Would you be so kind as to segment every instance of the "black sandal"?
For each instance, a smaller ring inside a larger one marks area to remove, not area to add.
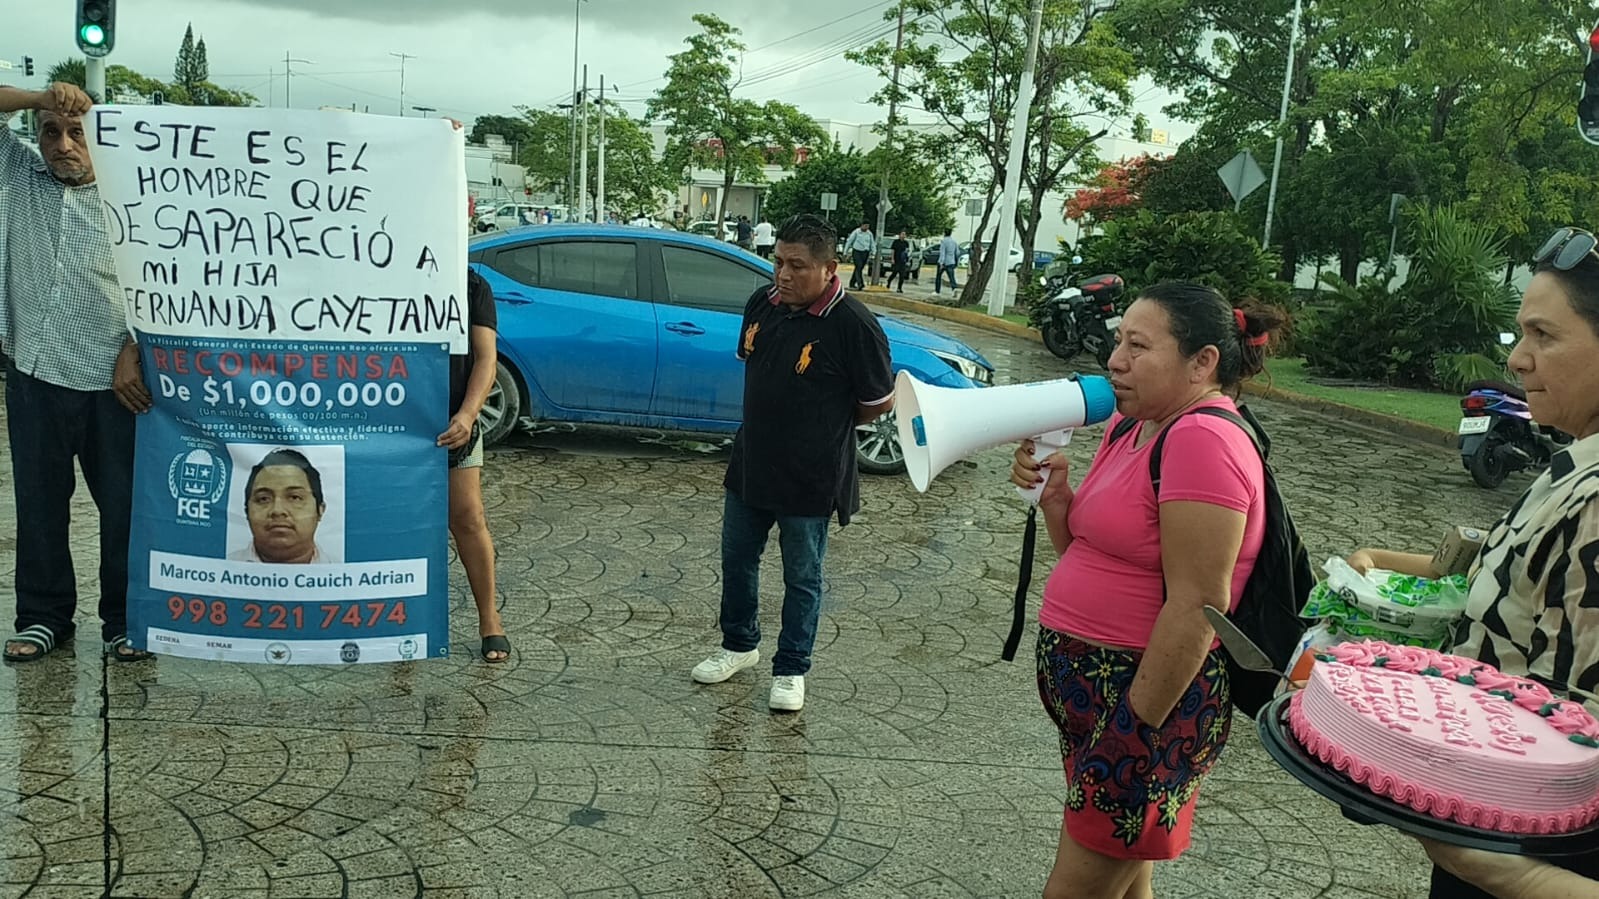
[[[502,634],[482,637],[481,648],[481,653],[484,661],[491,664],[500,664],[509,660],[512,650],[512,646],[506,635]],[[490,652],[505,653],[496,659],[489,656]]]
[[[104,652],[114,661],[122,663],[130,663],[144,661],[154,657],[154,653],[144,650],[140,650],[133,647],[126,634],[120,634],[104,643]]]
[[[54,632],[48,626],[36,624],[23,629],[18,633],[7,639],[5,643],[20,643],[37,647],[36,651],[29,653],[17,653],[8,648],[3,653],[4,660],[8,662],[23,663],[38,661],[54,650],[59,644]]]

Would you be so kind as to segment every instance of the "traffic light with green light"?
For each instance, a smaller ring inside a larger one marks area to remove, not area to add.
[[[1583,91],[1578,106],[1578,130],[1582,137],[1591,144],[1599,145],[1599,25],[1596,25],[1589,38],[1583,84]]]
[[[115,35],[115,0],[77,0],[77,22],[76,39],[78,47],[87,57],[105,57],[113,50]]]

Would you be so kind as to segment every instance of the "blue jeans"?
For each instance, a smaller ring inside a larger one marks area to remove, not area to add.
[[[5,395],[17,522],[15,586],[17,630],[40,623],[50,628],[59,642],[73,637],[78,587],[71,554],[70,511],[76,480],[74,456],[99,512],[100,582],[99,612],[104,640],[121,634],[126,630],[129,540],[133,487],[135,417],[120,404],[110,390],[86,392],[56,386],[7,367]]]
[[[940,292],[943,279],[947,271],[950,284],[952,290],[958,289],[959,285],[956,282],[956,265],[939,265],[935,279],[935,293]]]
[[[826,517],[784,516],[745,504],[735,493],[726,491],[721,545],[723,578],[720,623],[723,634],[723,649],[741,653],[756,649],[762,639],[758,619],[760,562],[772,525],[778,525],[785,586],[779,647],[772,666],[775,676],[803,675],[808,672],[819,620],[823,589],[822,569],[830,519]]]

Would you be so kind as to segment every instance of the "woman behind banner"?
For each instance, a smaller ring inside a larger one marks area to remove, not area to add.
[[[1043,892],[1046,899],[1151,898],[1153,861],[1174,859],[1188,847],[1199,783],[1216,760],[1228,736],[1232,712],[1223,658],[1202,610],[1207,605],[1230,611],[1238,602],[1264,541],[1264,469],[1250,434],[1228,419],[1184,414],[1208,405],[1237,413],[1233,399],[1243,380],[1261,371],[1269,335],[1283,320],[1269,309],[1237,310],[1208,287],[1172,281],[1147,288],[1125,314],[1108,370],[1118,409],[1087,475],[1074,491],[1067,477],[1067,458],[1059,452],[1037,464],[1030,440],[1016,451],[1010,480],[1025,489],[1050,475],[1038,507],[1060,558],[1044,590],[1037,655],[1040,697],[1058,728],[1067,786],[1066,803],[1056,860]],[[1158,504],[1149,472],[1150,444],[1165,430]],[[1110,444],[1110,434],[1123,417],[1139,421],[1127,436]]]
[[[469,343],[466,355],[452,355],[450,364],[451,416],[448,429],[438,437],[438,445],[449,448],[449,525],[470,584],[478,614],[482,656],[486,662],[501,663],[509,659],[512,650],[496,607],[495,554],[492,538],[487,525],[481,489],[481,475],[484,457],[479,416],[495,382],[497,363],[496,338],[497,316],[492,289],[475,270],[468,270],[468,305]]]
[[[1599,477],[1599,303],[1599,240],[1587,231],[1567,227],[1556,232],[1533,257],[1535,274],[1524,295],[1518,318],[1523,336],[1507,361],[1525,389],[1529,412],[1540,425],[1564,431],[1577,439],[1552,457],[1548,467],[1489,532],[1472,572],[1466,610],[1452,652],[1492,664],[1507,674],[1533,677],[1557,691],[1583,690],[1589,709],[1599,712],[1599,624]],[[1470,899],[1492,895],[1599,895],[1598,884],[1589,893],[1521,892],[1474,885],[1469,872],[1512,869],[1471,855],[1428,846],[1435,861],[1431,895],[1437,899]],[[1378,568],[1431,577],[1431,556],[1364,548],[1348,558],[1357,571]],[[1556,860],[1559,867],[1599,880],[1598,850]],[[1534,868],[1513,873],[1557,883],[1564,875]],[[1504,879],[1482,877],[1483,884],[1500,884]]]

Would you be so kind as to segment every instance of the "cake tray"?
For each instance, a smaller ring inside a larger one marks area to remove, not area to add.
[[[1579,830],[1558,834],[1512,834],[1475,828],[1430,816],[1376,794],[1309,753],[1297,741],[1286,722],[1290,694],[1275,698],[1257,717],[1257,728],[1265,749],[1284,769],[1317,793],[1342,807],[1351,821],[1385,824],[1412,835],[1459,846],[1495,852],[1545,857],[1559,857],[1592,853],[1599,844],[1599,820]]]

